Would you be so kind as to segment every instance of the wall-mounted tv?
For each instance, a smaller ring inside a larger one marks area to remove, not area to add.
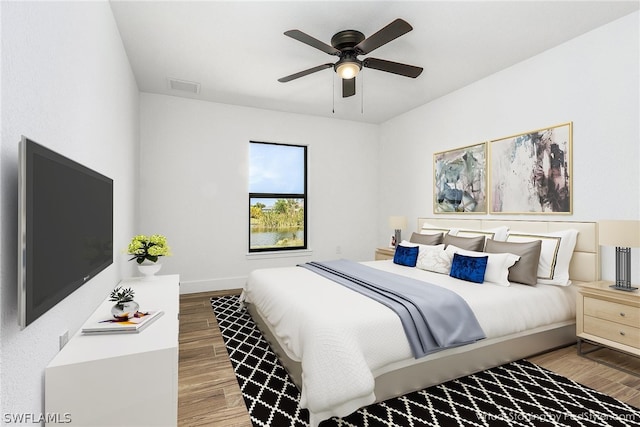
[[[113,262],[113,180],[47,148],[23,136],[19,148],[19,163],[18,310],[18,323],[24,328]]]

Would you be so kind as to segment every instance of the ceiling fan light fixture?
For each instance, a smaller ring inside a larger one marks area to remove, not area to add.
[[[366,55],[412,30],[412,26],[402,19],[398,18],[367,38],[362,32],[355,30],[346,30],[340,31],[331,37],[331,46],[299,30],[286,30],[285,35],[330,55],[338,56],[339,60],[334,63],[330,62],[289,75],[278,79],[279,82],[288,82],[328,68],[333,68],[335,72],[342,81],[342,97],[346,98],[356,94],[356,82],[355,78],[364,67],[411,78],[417,78],[424,69],[415,66],[374,58],[357,59],[359,55]]]
[[[361,68],[360,64],[356,62],[346,61],[339,63],[336,67],[336,72],[340,78],[345,79],[351,79],[357,76]]]

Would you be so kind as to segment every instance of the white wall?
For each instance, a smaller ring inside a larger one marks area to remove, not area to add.
[[[72,335],[122,277],[131,275],[130,265],[121,254],[134,230],[137,178],[139,118],[138,111],[139,93],[108,3],[103,2],[2,2],[2,96],[1,189],[0,230],[1,270],[0,309],[2,313],[0,358],[2,362],[1,383],[2,423],[7,422],[5,414],[31,413],[37,416],[43,411],[43,380],[45,367],[58,351],[59,335],[68,329]],[[114,182],[114,264],[79,289],[22,331],[17,326],[17,180],[18,142],[22,134],[112,178]]]
[[[574,123],[573,150],[573,216],[518,216],[513,218],[575,220],[640,219],[640,171],[639,44],[639,13],[636,12],[425,105],[381,125],[381,158],[396,158],[401,168],[395,171],[382,166],[380,170],[380,211],[378,215],[378,244],[384,244],[388,235],[386,219],[390,214],[407,214],[411,230],[415,231],[417,217],[433,215],[433,153],[478,143],[569,121]],[[614,277],[610,247],[603,250],[602,278],[610,279]],[[640,282],[639,250],[635,249],[633,272],[634,283]]]
[[[378,126],[223,105],[138,92],[107,2],[2,2],[2,134],[0,168],[1,203],[0,214],[0,313],[2,318],[0,360],[0,413],[41,413],[43,369],[57,352],[59,335],[67,329],[74,333],[120,278],[132,274],[132,265],[121,252],[133,234],[158,232],[168,235],[175,256],[164,259],[163,273],[181,273],[184,291],[241,286],[248,270],[269,265],[290,265],[310,259],[327,259],[341,256],[358,260],[371,259],[375,245],[386,245],[390,232],[386,223],[389,214],[406,214],[413,228],[416,217],[432,215],[432,153],[570,120],[574,122],[574,215],[561,219],[594,220],[605,218],[638,219],[640,215],[638,44],[638,12]],[[23,331],[17,327],[16,309],[17,143],[22,133],[115,179],[114,264]],[[281,258],[247,258],[247,146],[249,140],[309,144],[309,244],[313,255]],[[142,152],[138,152],[138,128]]]
[[[166,234],[174,256],[162,258],[164,273],[181,273],[181,290],[185,292],[242,287],[249,270],[265,266],[292,265],[314,259],[349,258],[359,260],[374,259],[378,174],[378,126],[212,103],[167,96],[142,93],[141,98],[141,155],[140,232]],[[248,146],[250,140],[308,145],[308,245],[313,255],[301,257],[266,258],[258,256],[248,259]],[[340,245],[341,255],[335,252]]]

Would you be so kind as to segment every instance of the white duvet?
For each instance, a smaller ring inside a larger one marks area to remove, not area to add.
[[[291,359],[302,362],[302,376],[301,405],[310,411],[310,424],[315,427],[323,420],[335,416],[346,416],[361,407],[374,402],[374,378],[391,365],[414,359],[398,316],[387,307],[304,268],[288,267],[255,270],[250,274],[242,298],[255,305]],[[390,260],[363,263],[372,267],[408,276],[451,289],[465,299],[475,314],[488,339],[499,337],[549,324],[575,319],[575,291],[572,286],[564,287],[541,285],[534,287],[516,284],[506,287],[486,283],[477,284],[455,279],[445,275],[397,265]]]

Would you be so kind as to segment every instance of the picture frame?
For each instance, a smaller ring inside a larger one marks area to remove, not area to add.
[[[572,147],[573,125],[571,121],[561,124],[489,141],[489,202],[491,214],[560,214],[571,215],[573,211],[572,182]]]
[[[470,145],[450,150],[434,153],[433,157],[434,167],[434,176],[433,209],[435,214],[446,213],[471,213],[475,214],[487,212],[487,172],[486,168],[487,162],[487,152],[486,141],[478,144]]]

